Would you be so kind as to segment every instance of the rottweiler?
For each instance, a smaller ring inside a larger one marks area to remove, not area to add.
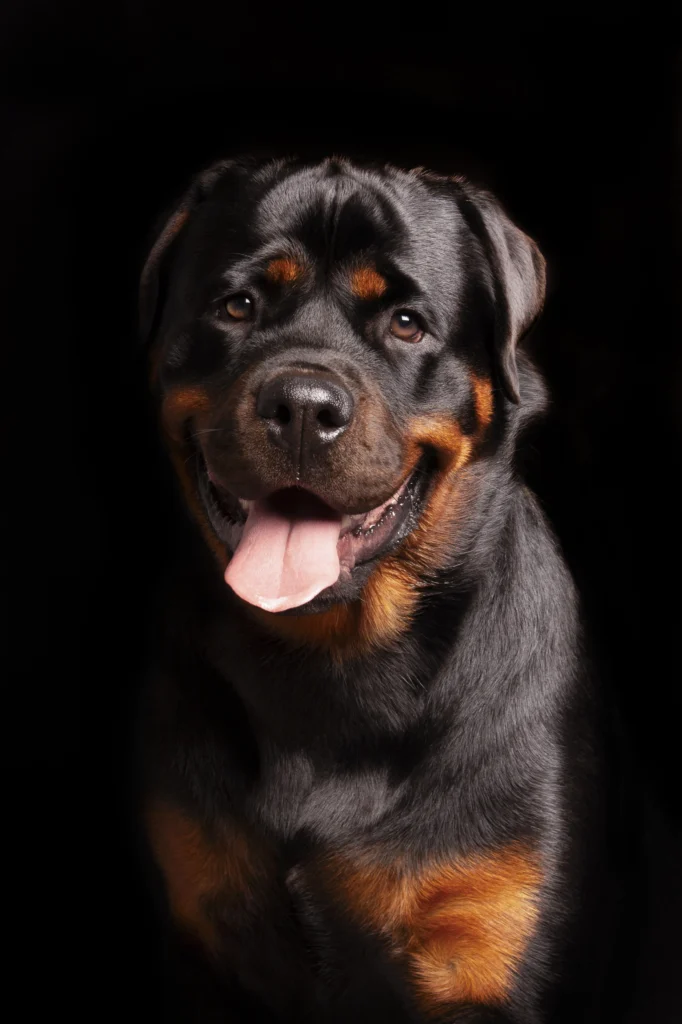
[[[545,297],[545,260],[490,193],[460,177],[337,158],[318,160],[245,158],[222,161],[196,176],[157,232],[140,280],[140,323],[159,422],[189,525],[177,537],[139,718],[140,815],[165,929],[169,1020],[307,1022],[546,1022],[587,1020],[592,1002],[591,887],[599,827],[599,773],[593,694],[575,586],[539,504],[522,480],[520,466],[526,429],[546,406],[546,386],[521,342],[538,319]]]

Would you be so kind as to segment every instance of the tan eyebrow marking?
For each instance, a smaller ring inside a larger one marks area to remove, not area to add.
[[[304,274],[304,269],[300,262],[294,259],[287,257],[282,257],[271,260],[268,264],[265,271],[266,275],[272,282],[280,284],[288,284],[296,281]]]
[[[384,277],[374,268],[369,266],[358,268],[352,272],[350,279],[351,290],[355,296],[364,300],[376,299],[383,295],[388,286]]]

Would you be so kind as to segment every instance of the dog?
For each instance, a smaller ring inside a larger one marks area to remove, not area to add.
[[[169,1018],[185,1021],[362,1022],[544,1022],[588,1019],[592,957],[589,912],[599,837],[599,771],[593,694],[574,583],[537,501],[523,483],[518,465],[526,429],[547,405],[544,383],[520,344],[540,316],[545,294],[545,260],[491,194],[458,177],[332,158],[322,161],[241,158],[217,163],[196,177],[158,231],[141,275],[140,323],[159,423],[190,526],[179,537],[160,612],[160,627],[140,713],[140,816],[168,935]]]

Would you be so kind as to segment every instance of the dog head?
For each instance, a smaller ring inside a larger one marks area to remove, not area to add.
[[[142,333],[149,339],[153,382],[159,397],[161,419],[188,502],[233,592],[274,628],[293,639],[331,646],[385,644],[409,624],[423,584],[450,564],[458,525],[466,514],[466,475],[498,442],[520,399],[516,346],[540,312],[544,294],[544,261],[533,241],[514,226],[492,197],[459,179],[391,168],[363,168],[342,159],[319,163],[234,161],[216,165],[196,178],[161,230],[142,273],[140,305]]]

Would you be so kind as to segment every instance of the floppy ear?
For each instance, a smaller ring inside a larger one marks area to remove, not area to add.
[[[485,191],[474,189],[462,182],[458,182],[459,202],[461,211],[470,228],[482,244],[492,274],[495,303],[495,357],[503,388],[510,401],[518,403],[520,399],[516,358],[516,346],[535,321],[543,306],[545,294],[545,260],[535,242],[514,225],[497,201]]]
[[[162,266],[177,236],[189,219],[190,210],[182,204],[167,218],[148,255],[141,274],[139,290],[138,322],[141,340],[145,343],[149,341],[156,324]]]
[[[161,220],[154,235],[155,240],[150,250],[141,273],[139,291],[138,319],[140,336],[145,343],[149,341],[157,326],[163,297],[162,284],[174,246],[194,210],[208,197],[218,180],[235,164],[230,160],[215,164],[196,177],[182,197]]]

